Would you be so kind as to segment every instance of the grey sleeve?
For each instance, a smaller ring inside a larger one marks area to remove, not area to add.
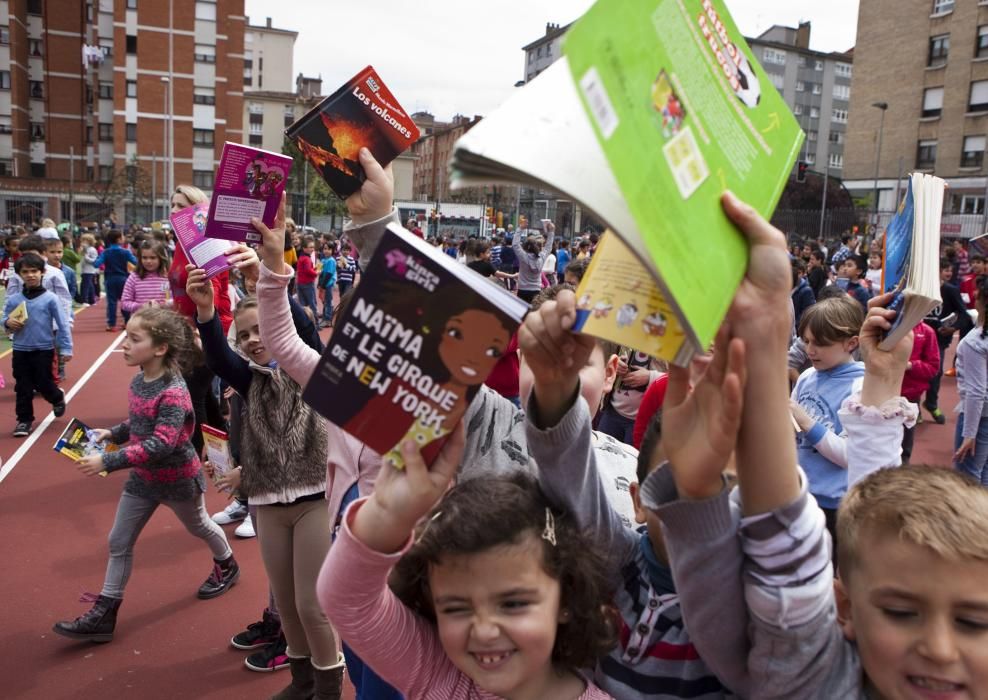
[[[521,469],[535,475],[535,469],[530,459],[525,431],[525,414],[510,401],[483,384],[465,412],[463,419],[466,432],[466,442],[459,475],[459,479],[467,479],[499,473],[504,475]]]
[[[641,492],[642,503],[656,513],[662,522],[664,539],[687,631],[702,660],[725,686],[741,697],[751,697],[751,680],[747,663],[750,646],[748,635],[749,617],[745,601],[742,577],[743,554],[739,537],[740,509],[731,498],[731,489],[725,488],[717,497],[701,501],[679,500],[670,467],[664,466],[652,472],[643,484]]]
[[[809,366],[809,360],[806,351],[805,343],[801,338],[797,336],[788,351],[788,368],[801,372]]]
[[[367,265],[381,240],[388,225],[393,222],[400,226],[402,225],[397,207],[393,207],[389,214],[375,221],[360,225],[350,224],[344,227],[344,232],[355,245],[359,254],[359,264],[361,272],[365,271]]]
[[[526,419],[526,432],[531,453],[538,469],[539,484],[549,500],[558,508],[572,514],[581,529],[593,528],[608,558],[608,569],[614,578],[619,575],[621,567],[632,557],[640,537],[633,529],[626,526],[612,505],[598,471],[593,443],[591,417],[585,400],[577,394],[575,401],[557,425],[544,430],[537,427],[530,419]]]

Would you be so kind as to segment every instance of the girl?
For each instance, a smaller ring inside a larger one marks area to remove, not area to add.
[[[988,277],[981,277],[977,279],[976,308],[983,325],[972,329],[963,337],[957,348],[957,381],[961,402],[961,413],[958,418],[955,434],[955,449],[954,462],[957,469],[978,481],[984,486],[988,486]]]
[[[169,268],[170,260],[164,245],[156,240],[150,239],[141,243],[139,250],[139,264],[137,270],[129,275],[125,284],[121,300],[123,311],[129,315],[146,305],[167,305],[170,298],[169,284],[166,272]]]
[[[160,308],[145,308],[131,316],[122,347],[126,364],[141,368],[129,387],[130,419],[110,429],[95,429],[94,440],[121,445],[119,450],[84,457],[77,466],[87,476],[128,468],[132,470],[122,493],[109,539],[110,556],[103,588],[92,609],[75,620],[55,623],[54,632],[75,639],[106,643],[112,639],[118,611],[131,570],[134,543],[158,506],[164,504],[172,510],[190,533],[206,541],[215,560],[210,575],[198,590],[198,598],[209,599],[225,593],[237,580],[240,572],[223,531],[209,519],[204,502],[205,485],[199,460],[190,440],[194,424],[192,404],[180,371],[195,351],[192,329],[179,314]]]
[[[204,271],[188,265],[187,296],[196,303],[198,325],[210,367],[236,391],[244,401],[240,437],[242,470],[227,485],[247,496],[249,505],[256,506],[256,528],[263,558],[286,637],[293,680],[286,693],[297,690],[322,697],[341,697],[343,665],[333,630],[315,596],[315,578],[330,546],[331,522],[325,503],[328,438],[322,419],[301,399],[301,387],[279,368],[259,337],[257,299],[249,296],[238,305],[235,315],[239,356],[228,345],[214,307],[214,293]]]
[[[405,469],[401,471],[383,465],[372,495],[353,504],[345,513],[340,534],[319,575],[319,599],[350,646],[387,681],[410,698],[549,698],[586,700],[611,697],[576,671],[591,666],[612,647],[617,634],[608,607],[603,561],[593,541],[582,534],[569,518],[551,509],[532,477],[523,475],[466,481],[445,494],[462,456],[465,434],[461,424],[430,470],[410,441],[401,446]],[[387,584],[394,568],[394,594]]]
[[[518,282],[518,296],[530,303],[542,288],[542,271],[546,260],[552,249],[555,227],[551,222],[545,221],[545,227],[548,234],[547,240],[537,234],[529,236],[523,243],[519,235],[514,237],[512,247],[518,260],[519,277]]]

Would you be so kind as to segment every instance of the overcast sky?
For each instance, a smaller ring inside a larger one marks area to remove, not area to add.
[[[298,31],[293,72],[323,77],[323,93],[327,94],[371,63],[407,111],[429,111],[444,121],[457,113],[485,115],[509,96],[515,82],[524,78],[524,54],[520,48],[544,35],[546,22],[565,24],[574,20],[594,3],[590,0],[503,0],[485,3],[456,0],[426,0],[420,3],[394,0],[359,2],[332,0],[245,0],[246,12],[253,24],[263,25],[269,15],[275,27]],[[822,51],[844,51],[854,46],[859,0],[829,0],[825,2],[802,0],[727,0],[728,6],[741,30],[748,36],[755,36],[774,24],[794,26],[801,20],[812,21],[811,49]]]

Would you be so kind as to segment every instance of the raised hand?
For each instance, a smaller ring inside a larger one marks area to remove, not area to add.
[[[205,271],[190,264],[185,267],[188,273],[186,287],[186,293],[195,304],[197,308],[197,315],[200,322],[206,322],[212,318],[214,311],[214,291],[211,281],[207,279]]]
[[[261,235],[262,243],[260,250],[260,257],[266,267],[273,272],[281,274],[285,272],[286,265],[284,261],[286,218],[286,195],[283,191],[273,228],[269,228],[258,218],[252,218],[251,222],[256,231]]]
[[[245,281],[256,283],[259,276],[260,260],[257,251],[253,248],[243,243],[237,243],[227,250],[225,254],[230,265],[240,270],[244,277]]]
[[[865,366],[865,374],[862,385],[861,400],[862,405],[881,406],[884,402],[900,396],[902,382],[912,351],[914,335],[911,330],[889,351],[882,350],[878,347],[887,331],[891,329],[898,312],[883,308],[892,301],[894,294],[890,293],[873,298],[869,302],[869,309],[859,335],[859,346]]]
[[[380,165],[368,149],[365,147],[360,149],[359,156],[360,163],[364,170],[366,178],[360,189],[345,200],[349,213],[354,224],[360,225],[380,219],[390,213],[392,209],[394,196],[394,179],[391,164],[384,168]]]

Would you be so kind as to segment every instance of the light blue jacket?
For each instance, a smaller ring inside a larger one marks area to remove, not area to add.
[[[26,302],[28,318],[24,328],[13,333],[13,349],[18,351],[51,350],[57,342],[61,355],[72,356],[73,346],[69,325],[59,300],[52,292],[45,290],[40,294],[30,298],[22,292],[8,296],[4,309],[3,322],[5,324],[11,312],[22,302]],[[54,340],[52,335],[53,321],[58,332]]]

